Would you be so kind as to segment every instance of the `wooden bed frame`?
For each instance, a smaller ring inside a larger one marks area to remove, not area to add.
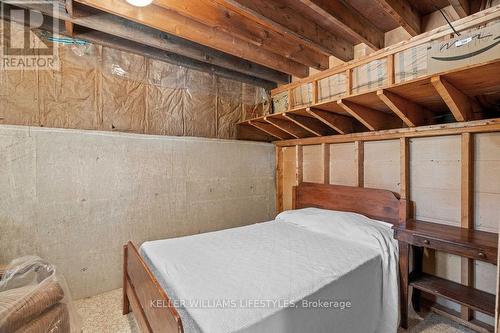
[[[132,309],[142,332],[148,332],[183,333],[183,326],[180,316],[166,293],[160,285],[140,255],[135,245],[130,241],[124,246],[123,269],[123,314],[128,314]],[[311,183],[303,183],[293,188],[293,209],[312,207],[359,213],[374,219],[385,221],[393,224],[405,223],[408,213],[408,205],[406,201],[401,199],[398,194],[387,190]]]

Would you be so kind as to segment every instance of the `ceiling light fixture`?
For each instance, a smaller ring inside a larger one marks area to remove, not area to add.
[[[153,0],[127,0],[125,1],[134,6],[140,7],[144,7],[151,4]]]

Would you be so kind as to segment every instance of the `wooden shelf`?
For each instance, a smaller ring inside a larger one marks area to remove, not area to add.
[[[411,286],[424,292],[439,296],[466,306],[471,309],[479,311],[492,316],[495,316],[495,295],[470,287],[451,281],[427,274],[423,274],[410,282]]]
[[[306,135],[295,134],[284,137],[278,134],[272,136],[278,140],[299,139],[314,136],[321,136],[406,128],[420,126],[442,124],[455,121],[461,122],[460,115],[456,116],[461,110],[454,109],[453,105],[446,102],[434,81],[444,81],[462,93],[464,97],[476,106],[473,114],[468,116],[469,120],[485,119],[486,115],[481,112],[481,105],[476,101],[476,97],[488,96],[488,103],[500,103],[500,76],[496,75],[500,70],[500,59],[492,61],[442,73],[433,74],[402,83],[394,84],[356,94],[351,94],[335,99],[314,103],[307,107],[294,108],[282,113],[277,113],[243,121],[238,124],[244,126],[263,121],[267,123],[266,119],[282,119],[286,122],[293,122],[288,116],[300,116],[299,120],[294,122],[307,128],[307,124],[301,124],[300,119],[313,119],[316,127]],[[339,121],[343,124],[350,122],[350,131],[346,132],[341,130],[335,125]],[[329,118],[338,117],[333,121],[329,121],[312,113],[318,110]],[[262,131],[262,128],[254,127],[254,131]],[[278,128],[280,134],[282,129]]]

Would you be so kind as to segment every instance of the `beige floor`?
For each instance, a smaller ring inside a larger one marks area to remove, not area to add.
[[[91,298],[82,299],[75,302],[76,307],[83,321],[83,333],[92,333],[96,332],[103,333],[139,333],[137,326],[131,314],[124,316],[121,313],[121,289],[117,289]],[[447,319],[431,313],[424,319],[420,319],[414,313],[411,320],[411,327],[409,332],[415,333],[419,332],[428,333],[471,333],[473,332]],[[406,332],[402,329],[399,333]]]

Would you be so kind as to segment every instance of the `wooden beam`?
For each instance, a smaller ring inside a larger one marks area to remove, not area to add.
[[[283,140],[291,137],[289,134],[281,130],[270,124],[261,122],[253,121],[249,121],[248,123],[258,129],[280,140]]]
[[[351,102],[346,100],[341,99],[336,102],[343,108],[343,109],[354,117],[370,130],[374,131],[379,130],[386,128],[393,128],[398,126],[395,122],[396,118],[390,115],[380,111],[372,109],[362,105]]]
[[[354,120],[350,117],[348,117],[331,112],[311,107],[306,109],[306,113],[307,112],[319,120],[339,133],[342,134],[352,133],[354,130]]]
[[[198,0],[194,1],[176,0],[156,0],[155,4],[213,28],[229,34],[275,53],[283,55],[287,58],[291,59],[308,66],[319,70],[323,70],[329,68],[329,61],[328,56],[315,50],[304,44],[300,41],[292,40],[286,35],[280,34],[273,30],[266,27],[231,9],[225,7],[213,0]]]
[[[432,118],[432,114],[421,106],[417,104],[387,90],[377,90],[377,95],[381,101],[385,104],[409,127],[422,126],[428,124]]]
[[[303,148],[300,144],[295,147],[295,153],[296,153],[295,157],[296,167],[296,185],[298,185],[303,182]]]
[[[359,13],[339,0],[298,0],[303,4],[310,8],[319,15],[319,19],[325,20],[339,29],[343,33],[360,43],[364,43],[370,47],[376,50],[380,49],[384,47],[384,33],[376,27]]]
[[[441,76],[435,76],[431,78],[432,84],[436,90],[448,107],[454,116],[457,121],[467,121],[471,119],[472,109],[472,104],[469,97],[462,92],[454,86]]]
[[[471,14],[470,9],[470,5],[469,0],[448,0],[459,16],[461,18],[463,18]]]
[[[283,211],[283,148],[275,146],[275,155],[276,163],[275,167],[276,173],[276,210],[277,214]]]
[[[264,120],[286,132],[293,136],[297,138],[302,138],[310,136],[310,132],[306,130],[302,127],[284,117],[280,118],[274,117],[264,117]]]
[[[408,202],[410,199],[410,188],[409,183],[410,179],[409,168],[410,161],[409,146],[409,138],[400,138],[400,193],[401,199],[406,199]]]
[[[151,5],[143,7],[136,7],[131,5],[124,1],[116,0],[78,0],[78,2],[97,8],[128,19],[192,41],[257,63],[298,77],[304,77],[308,76],[309,71],[308,67],[295,61],[267,50],[257,47],[252,43],[242,40],[222,31],[212,29],[208,26],[156,5]]]
[[[283,113],[283,116],[311,133],[316,136],[321,136],[328,135],[329,133],[328,129],[318,120],[314,118],[292,114],[287,112],[288,113]]]
[[[289,82],[289,76],[285,74],[252,62],[222,52],[178,37],[144,25],[98,10],[74,3],[71,8],[71,15],[62,10],[56,12],[57,18],[71,22],[75,25],[102,32],[164,51],[186,57],[200,62],[234,71],[272,82],[285,83]],[[22,2],[15,5],[25,8],[37,10],[48,16],[54,15],[54,11],[48,9],[48,7],[36,2]]]
[[[325,54],[332,55],[341,60],[346,61],[352,60],[354,56],[354,48],[352,44],[340,36],[334,35],[315,22],[306,18],[298,12],[279,1],[273,0],[216,0],[225,6],[232,9],[265,26],[285,36],[289,36],[300,42]]]
[[[330,144],[328,144],[324,143],[323,145],[322,143],[322,151],[323,171],[323,180],[324,184],[330,184]]]
[[[362,141],[355,141],[356,163],[357,167],[357,171],[356,182],[358,187],[364,187],[364,142]]]
[[[465,133],[485,133],[500,132],[500,118],[489,119],[473,121],[461,123],[450,123],[410,128],[401,128],[372,132],[354,133],[342,135],[336,135],[279,141],[275,142],[276,145],[283,146],[293,146],[298,144],[303,145],[317,145],[323,143],[343,143],[352,142],[360,140],[367,141],[375,141],[392,140],[402,138],[437,137],[441,136],[454,135]]]
[[[473,135],[469,133],[463,133],[461,136],[461,227],[470,229],[474,228],[474,200],[473,196],[474,190],[474,144]],[[466,258],[461,258],[461,283],[468,286],[474,286],[474,264],[473,260]],[[468,307],[462,306],[461,309],[461,318],[468,321],[473,319],[473,312]]]
[[[412,6],[410,1],[406,0],[375,0],[384,10],[390,16],[412,36],[415,36],[421,33],[421,18],[419,13]]]

